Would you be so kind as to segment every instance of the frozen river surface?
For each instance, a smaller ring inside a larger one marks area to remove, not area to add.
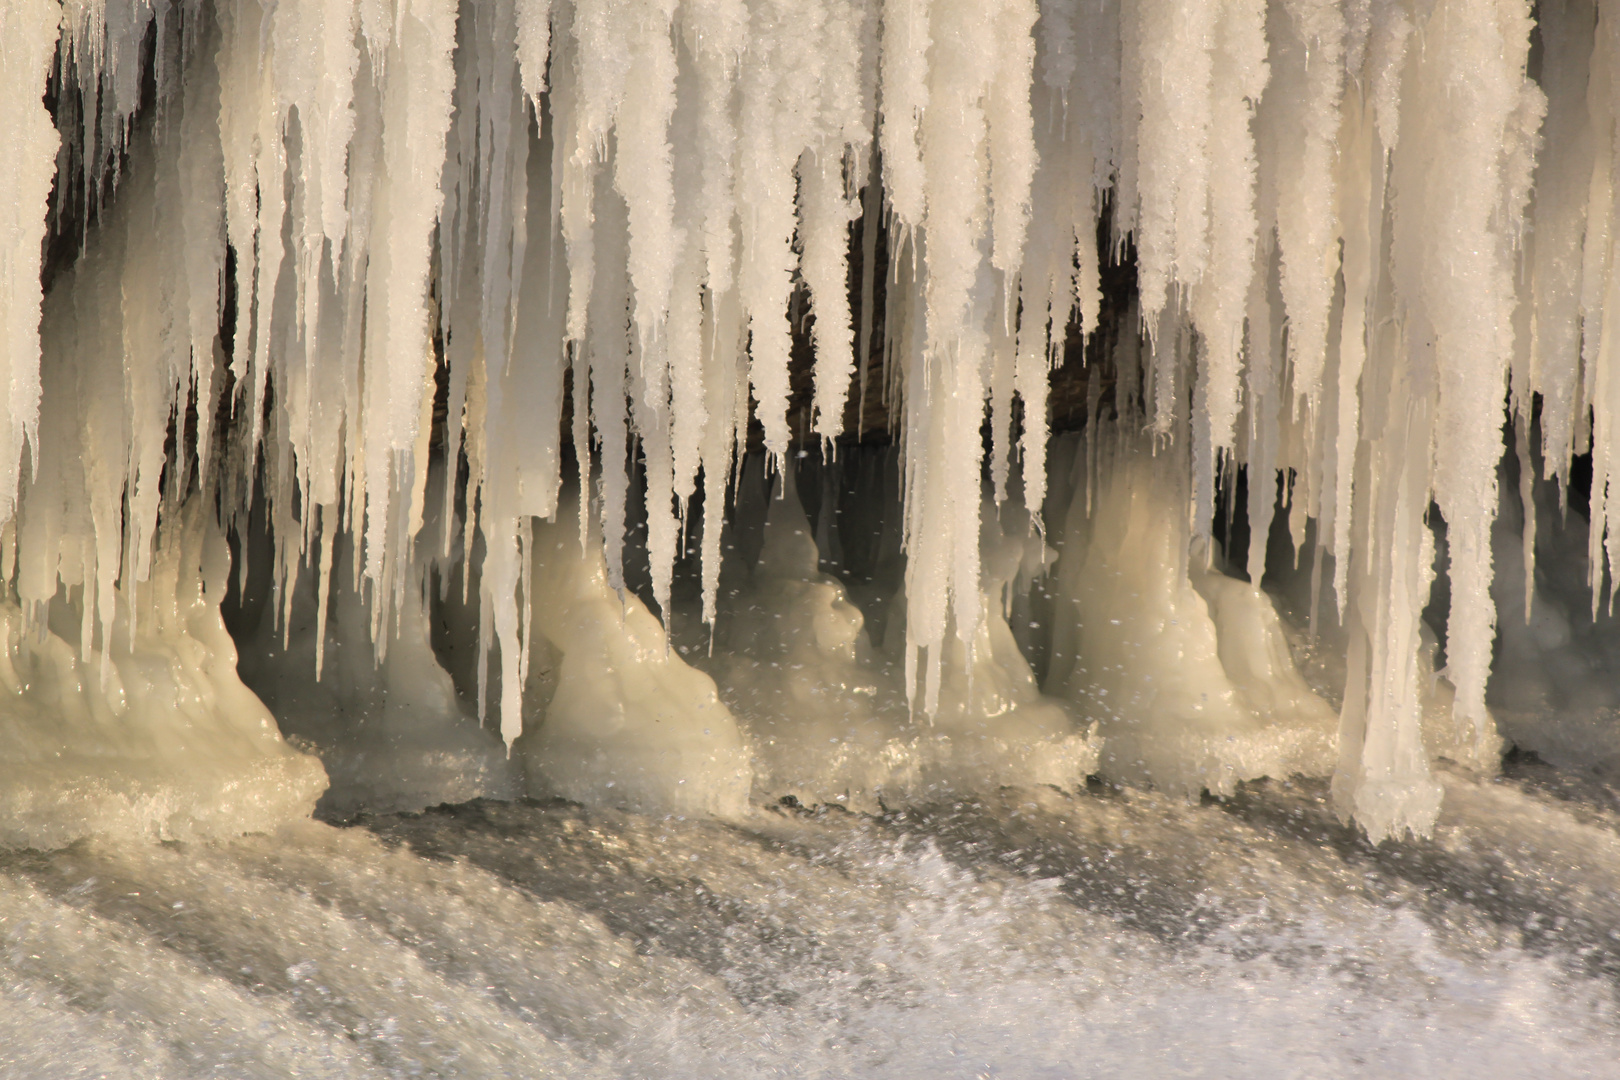
[[[881,817],[761,808],[743,825],[588,810],[569,804],[476,804],[341,826],[313,821],[228,843],[115,846],[86,841],[62,851],[0,854],[0,1077],[1020,1077],[1620,1077],[1620,819],[1612,793],[1522,762],[1492,784],[1452,777],[1435,840],[1371,848],[1333,821],[1320,785],[1255,784],[1230,801],[1196,805],[1141,793],[1025,791]]]

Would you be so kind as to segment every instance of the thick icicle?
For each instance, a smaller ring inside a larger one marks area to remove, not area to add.
[[[48,0],[24,0],[0,11],[0,111],[0,144],[11,149],[11,159],[0,173],[0,386],[5,390],[0,415],[0,520],[10,520],[15,509],[24,442],[37,448],[40,346],[41,256],[46,227],[46,209],[60,141],[42,99],[58,37],[60,10]]]
[[[1333,291],[1334,247],[1338,238],[1334,213],[1333,154],[1344,81],[1344,12],[1334,0],[1283,0],[1272,6],[1268,27],[1272,48],[1272,93],[1267,95],[1261,122],[1267,125],[1277,190],[1274,222],[1262,222],[1265,228],[1275,227],[1281,268],[1281,291],[1289,324],[1288,349],[1295,405],[1303,404],[1313,420],[1320,393]]]

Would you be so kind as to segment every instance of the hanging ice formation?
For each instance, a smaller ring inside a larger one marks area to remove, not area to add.
[[[1375,836],[1428,829],[1439,786],[1430,777],[1421,732],[1420,613],[1433,575],[1431,515],[1447,529],[1445,650],[1462,744],[1480,765],[1495,749],[1485,699],[1494,630],[1491,541],[1505,419],[1541,444],[1521,453],[1567,485],[1572,457],[1591,448],[1590,583],[1595,610],[1620,583],[1620,274],[1615,257],[1620,20],[1590,0],[8,0],[0,5],[0,518],[20,621],[64,632],[76,617],[78,648],[104,679],[176,532],[162,527],[189,499],[240,525],[261,498],[275,543],[275,602],[289,619],[301,576],[316,590],[315,674],[328,662],[324,621],[336,573],[363,599],[380,659],[433,581],[477,582],[479,686],[494,668],[521,688],[549,593],[533,581],[536,545],[553,545],[566,435],[590,497],[579,512],[582,542],[600,538],[611,589],[624,590],[624,538],[633,491],[645,489],[646,549],[659,613],[668,614],[678,546],[700,497],[724,504],[751,419],[776,469],[796,436],[837,448],[853,384],[863,393],[887,393],[903,449],[905,693],[921,716],[940,710],[952,649],[972,655],[985,624],[984,512],[1004,499],[1016,460],[1025,506],[1046,501],[1048,375],[1076,321],[1088,335],[1101,317],[1101,267],[1134,249],[1140,376],[1120,368],[1112,412],[1162,446],[1174,445],[1187,482],[1170,504],[1194,553],[1207,552],[1218,483],[1247,468],[1251,534],[1265,538],[1273,515],[1271,476],[1288,477],[1288,514],[1345,627],[1347,667],[1333,790],[1341,811]],[[808,432],[790,429],[791,302],[802,285],[813,313],[814,387]],[[78,264],[54,277],[41,324],[43,239],[55,227],[84,230]],[[717,617],[720,529],[704,519],[703,618]],[[499,729],[509,746],[521,734],[525,700],[499,694]],[[884,318],[873,319],[873,258],[880,236],[888,244]],[[863,280],[851,283],[851,226],[865,211]],[[881,340],[882,384],[866,391],[868,346]],[[1266,568],[1264,542],[1250,545],[1252,581]],[[1526,515],[1525,564],[1532,575],[1534,515]]]

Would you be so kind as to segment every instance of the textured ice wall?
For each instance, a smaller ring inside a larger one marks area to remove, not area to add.
[[[1497,615],[1492,589],[1500,423],[1539,418],[1544,471],[1567,481],[1572,453],[1595,454],[1588,578],[1596,601],[1612,561],[1613,361],[1616,21],[1582,0],[1540,4],[1535,28],[1528,0],[1105,2],[1063,0],[303,0],[76,0],[61,7],[57,117],[66,129],[54,220],[96,226],[101,252],[57,279],[52,299],[76,317],[45,322],[35,349],[37,249],[55,137],[41,121],[57,8],[33,1],[7,7],[0,91],[17,162],[0,189],[0,324],[6,336],[0,411],[0,511],[17,521],[16,593],[28,620],[63,586],[83,585],[86,624],[105,631],[118,581],[148,579],[162,515],[198,496],[237,521],[262,491],[271,512],[283,618],[310,566],[325,619],[338,534],[346,534],[377,655],[427,551],[442,563],[479,558],[478,654],[514,685],[538,622],[525,587],[537,520],[558,513],[564,392],[610,590],[622,588],[629,493],[644,490],[653,604],[667,618],[674,563],[696,485],[718,507],[752,420],[777,464],[788,454],[792,306],[808,299],[814,357],[813,436],[837,440],[851,389],[850,345],[881,348],[882,382],[904,447],[905,694],[926,716],[942,715],[948,656],[982,649],[985,480],[997,505],[1017,483],[1031,508],[1044,501],[1047,376],[1072,324],[1096,329],[1102,260],[1134,250],[1146,351],[1112,407],[1186,450],[1186,534],[1202,543],[1227,466],[1294,476],[1288,525],[1301,540],[1312,520],[1350,655],[1336,769],[1338,806],[1376,835],[1430,827],[1438,794],[1422,751],[1418,647],[1431,566],[1425,518],[1433,504],[1448,525],[1446,658],[1464,756],[1487,764],[1496,735],[1484,703]],[[884,318],[850,298],[876,296],[873,258],[851,282],[849,224],[865,206],[864,253],[888,225]],[[705,614],[716,614],[720,539],[704,530]],[[524,728],[522,694],[499,697],[500,730],[509,747]],[[1255,482],[1251,525],[1266,534],[1269,484]],[[1541,42],[1539,82],[1527,73],[1533,29]],[[1112,230],[1102,252],[1092,240],[1105,210]]]

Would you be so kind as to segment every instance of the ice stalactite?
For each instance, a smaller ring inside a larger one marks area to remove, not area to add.
[[[457,583],[474,602],[476,706],[547,775],[590,742],[530,696],[550,653],[563,622],[623,604],[591,664],[667,646],[631,592],[642,566],[664,635],[676,629],[688,535],[701,529],[701,609],[713,640],[725,641],[721,522],[751,438],[780,473],[808,441],[839,455],[851,388],[885,396],[899,446],[905,608],[896,677],[908,720],[949,725],[958,703],[1003,694],[1012,712],[1046,707],[1011,658],[994,610],[1011,545],[1072,536],[1058,574],[1079,606],[1054,633],[1066,664],[1099,651],[1093,602],[1146,622],[1103,582],[1136,517],[1164,516],[1152,578],[1164,611],[1198,611],[1198,650],[1239,726],[1289,709],[1254,703],[1295,677],[1232,649],[1274,649],[1261,583],[1279,482],[1295,561],[1313,576],[1309,621],[1342,630],[1348,658],[1335,787],[1340,809],[1375,836],[1429,828],[1438,798],[1424,741],[1423,639],[1437,525],[1445,524],[1446,675],[1457,731],[1448,754],[1489,769],[1498,742],[1486,699],[1500,599],[1492,599],[1501,425],[1511,418],[1522,461],[1569,487],[1575,454],[1594,454],[1587,570],[1594,607],[1612,595],[1617,541],[1614,219],[1620,28],[1587,0],[1502,0],[1210,0],[1194,3],[1045,0],[216,0],[17,0],[0,15],[0,129],[16,160],[1,180],[0,519],[16,538],[10,578],[23,620],[57,626],[71,606],[80,650],[110,679],[117,612],[160,566],[170,522],[199,502],[270,556],[273,621],[286,641],[302,593],[314,589],[313,671],[326,679],[328,620],[363,628],[384,681],[391,647],[420,651],[425,590]],[[1222,789],[1257,771],[1325,767],[1316,751],[1205,757],[1190,704],[1178,734],[1099,712],[1154,782]],[[1089,379],[1086,483],[1048,485],[1049,378],[1076,331],[1113,380]],[[1247,471],[1248,585],[1216,577],[1215,506]],[[578,468],[578,589],[553,581],[569,454]],[[1537,515],[1530,513],[1514,565],[1533,620]],[[827,600],[803,557],[770,586]],[[1054,684],[1083,713],[1097,684],[1066,674]],[[1105,276],[1135,259],[1136,297],[1104,292]],[[641,800],[708,804],[648,779]],[[1114,433],[1112,425],[1150,428],[1151,448]],[[1014,517],[1037,539],[999,535]]]
[[[0,146],[12,148],[12,163],[0,174],[0,383],[5,395],[0,412],[0,520],[13,516],[25,441],[37,446],[40,347],[41,257],[46,230],[46,212],[59,144],[58,134],[38,93],[51,66],[59,34],[59,11],[49,0],[9,5],[0,14],[0,36],[9,43],[0,56]]]

